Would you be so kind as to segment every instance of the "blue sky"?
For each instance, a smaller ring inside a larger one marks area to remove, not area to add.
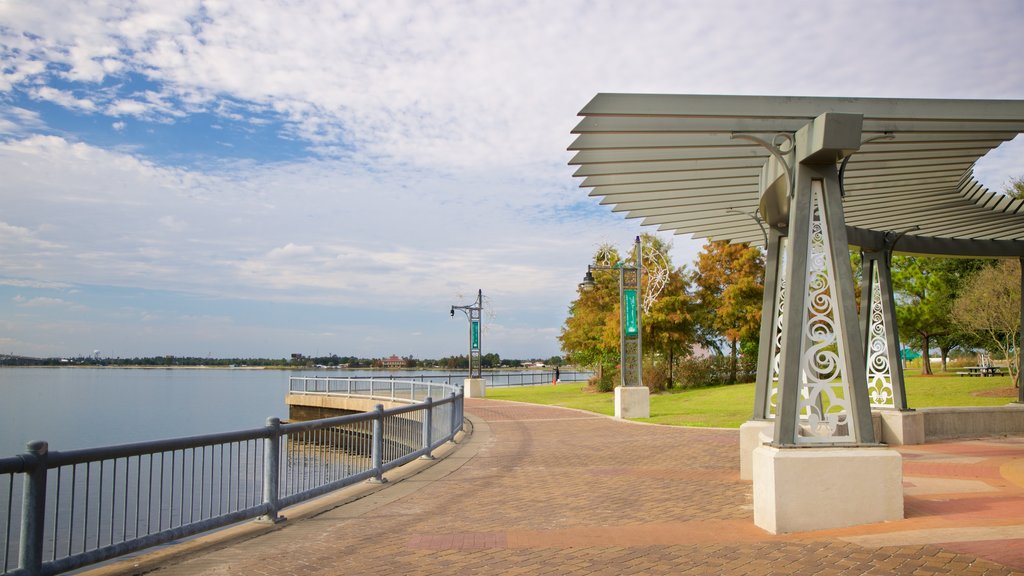
[[[293,352],[368,356],[409,355],[432,358],[464,352],[466,320],[448,317],[449,305],[469,303],[479,287],[487,297],[484,349],[508,357],[544,357],[559,353],[557,335],[589,258],[603,241],[626,247],[641,228],[588,198],[567,164],[577,111],[597,92],[1024,99],[1024,74],[1018,41],[1024,9],[1020,1],[931,1],[447,2],[180,1],[158,2],[0,0],[0,353],[63,357],[100,351],[107,356],[186,355],[283,357]],[[1024,145],[1017,141],[995,151],[977,166],[978,178],[996,190],[1024,171]],[[702,243],[675,236],[673,255],[678,264],[691,261]]]

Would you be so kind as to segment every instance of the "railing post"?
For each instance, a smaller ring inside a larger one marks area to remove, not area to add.
[[[422,436],[423,440],[423,448],[426,449],[426,453],[420,459],[433,460],[434,458],[431,453],[432,439],[433,413],[433,400],[429,395],[424,401],[425,407],[424,412]]]
[[[373,421],[372,456],[372,460],[375,476],[371,481],[379,483],[383,483],[387,481],[383,478],[383,446],[384,442],[383,419],[383,414],[384,408],[382,404],[375,405],[375,415]]]
[[[275,523],[282,522],[285,518],[278,515],[279,504],[280,452],[280,443],[281,429],[280,418],[270,417],[267,421],[268,434],[264,442],[264,469],[263,500],[265,504],[269,504],[269,512],[260,518],[260,522]]]
[[[450,395],[451,400],[452,399],[450,412],[451,416],[450,429],[450,441],[454,443],[455,441],[455,436],[457,429],[458,407],[455,401],[456,394],[453,390]]]
[[[34,461],[26,475],[23,491],[23,496],[19,558],[19,567],[34,576],[42,574],[42,565],[47,478],[48,443],[43,441],[34,441],[27,444],[27,451]]]

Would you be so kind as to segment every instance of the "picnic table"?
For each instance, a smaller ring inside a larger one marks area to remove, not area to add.
[[[964,370],[956,372],[959,376],[977,376],[981,377],[994,376],[1002,375],[1002,371],[999,367],[991,366],[969,366],[964,368]]]

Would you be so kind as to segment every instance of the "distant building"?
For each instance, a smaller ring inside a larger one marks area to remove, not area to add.
[[[382,360],[383,367],[388,368],[400,368],[405,367],[406,360],[395,355],[391,355],[391,356],[387,358]]]

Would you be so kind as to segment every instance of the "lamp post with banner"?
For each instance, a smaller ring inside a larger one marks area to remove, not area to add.
[[[473,303],[466,305],[451,305],[450,313],[453,318],[456,310],[461,310],[466,316],[469,322],[469,347],[468,364],[469,372],[468,377],[465,381],[464,390],[466,397],[483,397],[485,388],[482,376],[482,357],[481,353],[482,329],[482,311],[483,307],[482,290],[478,290],[477,300]]]
[[[589,264],[584,280],[580,285],[581,290],[588,291],[594,288],[593,270],[617,270],[619,274],[620,331],[620,385],[615,390],[615,416],[619,418],[649,418],[649,392],[642,382],[642,352],[641,319],[639,302],[643,267],[641,245],[641,238],[637,236],[634,245],[634,263],[631,267],[623,262],[607,265]]]

